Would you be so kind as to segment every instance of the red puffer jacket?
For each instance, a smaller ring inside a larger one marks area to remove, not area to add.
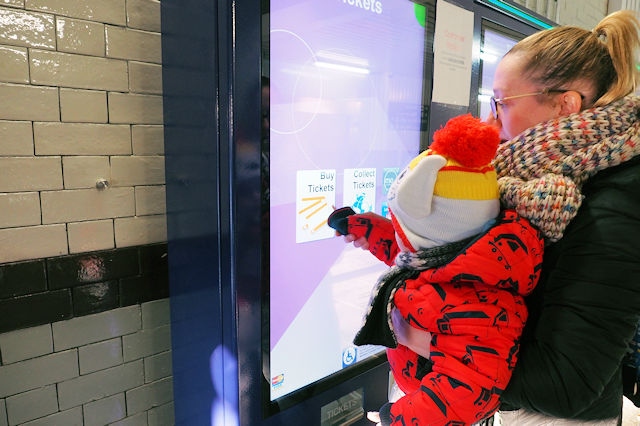
[[[517,359],[520,338],[528,315],[523,296],[532,292],[540,275],[544,242],[538,231],[525,219],[512,210],[504,210],[493,226],[476,238],[444,265],[408,275],[417,278],[401,280],[393,284],[393,305],[411,326],[431,333],[429,362],[405,346],[400,345],[386,352],[396,382],[405,395],[391,406],[392,425],[465,425],[477,422],[498,410],[498,399],[509,381]],[[398,250],[390,220],[364,215],[351,216],[349,231],[357,236],[365,236],[369,242],[369,250],[382,261],[392,265]],[[357,344],[382,344],[369,339],[381,331],[374,325],[354,340]],[[390,308],[378,304],[378,308],[388,313]]]
[[[395,380],[405,395],[391,406],[393,425],[465,425],[480,421],[498,409],[500,395],[507,385],[517,360],[519,341],[528,314],[523,297],[533,290],[540,275],[544,243],[538,231],[512,210],[502,212],[495,225],[479,236],[449,262],[442,266],[422,271],[416,279],[407,279],[399,285],[393,297],[394,305],[410,325],[430,332],[432,336],[430,349],[431,371],[424,373],[425,360],[403,345],[388,350],[387,354]]]

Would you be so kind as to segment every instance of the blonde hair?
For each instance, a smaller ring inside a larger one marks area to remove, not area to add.
[[[523,68],[528,76],[545,88],[550,89],[567,89],[571,83],[580,80],[586,80],[592,83],[595,90],[594,99],[585,99],[586,106],[603,106],[622,98],[635,90],[640,76],[636,63],[640,40],[639,35],[640,23],[633,11],[623,10],[611,14],[602,19],[592,31],[572,26],[562,26],[538,32],[518,42],[506,55],[515,54],[521,55],[525,60]]]

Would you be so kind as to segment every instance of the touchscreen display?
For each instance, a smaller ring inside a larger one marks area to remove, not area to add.
[[[355,347],[351,341],[361,324],[373,288],[379,275],[388,268],[369,253],[344,243],[325,222],[334,208],[351,205],[356,212],[372,211],[387,216],[386,192],[398,173],[420,150],[424,44],[424,8],[408,0],[270,0],[269,59],[270,117],[269,163],[270,225],[269,350],[270,397],[273,401],[360,362],[382,351],[382,347]]]

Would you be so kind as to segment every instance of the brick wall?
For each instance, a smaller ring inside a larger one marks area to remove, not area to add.
[[[173,410],[166,241],[165,193],[160,16],[160,2],[153,0],[0,0],[0,187],[0,425],[173,425]]]

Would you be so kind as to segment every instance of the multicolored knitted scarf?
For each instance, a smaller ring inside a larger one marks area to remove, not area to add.
[[[561,238],[567,225],[575,216],[582,202],[582,185],[598,172],[625,162],[640,154],[640,97],[631,95],[604,107],[590,109],[565,117],[542,123],[524,132],[517,137],[500,145],[494,163],[499,179],[499,185],[503,207],[512,208],[539,228],[548,241],[555,242]]]

